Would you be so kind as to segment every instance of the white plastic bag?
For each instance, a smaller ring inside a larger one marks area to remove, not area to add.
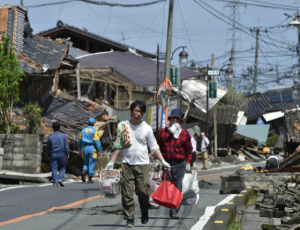
[[[161,176],[159,173],[155,172],[150,172],[149,181],[151,192],[151,194],[153,194],[159,186],[160,185],[162,181]],[[159,208],[159,205],[155,202],[153,200],[150,195],[149,200],[149,202],[151,206],[151,208],[155,208],[153,209]]]
[[[199,188],[197,176],[197,172],[196,171],[192,171],[192,173],[185,173],[182,183],[182,193],[185,195],[192,194],[198,194],[200,189]],[[186,197],[190,197],[190,195],[188,196],[184,196],[184,198]]]
[[[194,194],[193,196],[189,197],[183,199],[181,205],[196,205],[198,202],[200,196],[198,195],[200,194]]]

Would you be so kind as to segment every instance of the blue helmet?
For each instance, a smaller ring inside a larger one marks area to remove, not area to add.
[[[93,118],[89,118],[88,123],[93,125],[95,123],[95,119]]]

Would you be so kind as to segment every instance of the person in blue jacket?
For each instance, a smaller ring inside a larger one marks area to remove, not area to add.
[[[96,129],[92,126],[94,126],[95,120],[94,118],[89,118],[88,123],[88,127],[85,128],[81,131],[80,136],[78,142],[78,150],[81,155],[82,155],[82,149],[83,151],[83,156],[84,162],[82,174],[82,182],[86,182],[85,178],[87,173],[88,173],[89,178],[88,183],[93,183],[92,177],[94,176],[95,160],[93,156],[94,149],[96,149],[98,153],[99,158],[100,157],[102,156],[101,151],[101,143],[98,135]]]
[[[69,158],[69,145],[67,141],[66,135],[60,132],[59,131],[60,127],[60,123],[59,122],[55,122],[51,125],[54,131],[48,138],[47,145],[47,154],[51,162],[52,171],[53,185],[55,187],[57,187],[59,183],[60,185],[61,186],[65,186],[64,185],[63,181],[65,177],[66,165],[66,157]],[[57,176],[57,171],[59,171],[59,173]]]

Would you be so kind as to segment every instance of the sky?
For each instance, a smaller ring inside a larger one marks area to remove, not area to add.
[[[234,15],[232,5],[228,4],[228,0],[175,0],[172,45],[172,51],[181,46],[186,46],[185,50],[189,55],[189,66],[194,61],[197,67],[212,66],[212,53],[215,58],[214,65],[216,70],[229,63],[231,47],[234,40],[234,70],[233,87],[242,92],[249,92],[253,90],[253,73],[255,58],[256,35],[255,30],[259,28],[258,63],[258,91],[264,92],[271,87],[290,85],[294,82],[300,82],[299,73],[298,57],[295,46],[298,42],[297,27],[288,25],[300,7],[300,0],[239,0]],[[126,7],[98,5],[74,0],[23,0],[28,12],[29,19],[34,33],[54,28],[58,20],[79,28],[86,28],[88,31],[127,45],[152,53],[156,53],[158,44],[161,52],[165,52],[166,48],[167,25],[169,5],[169,1],[149,0],[106,0],[107,3],[138,4],[153,2],[160,2],[155,4],[141,7]],[[20,0],[0,0],[0,5],[20,5]],[[223,75],[216,77],[220,84],[229,86],[227,78]],[[179,61],[178,56],[182,49],[178,49],[174,54],[172,64],[178,65]],[[40,4],[59,3],[59,4],[36,7]],[[235,14],[235,20],[232,19]]]

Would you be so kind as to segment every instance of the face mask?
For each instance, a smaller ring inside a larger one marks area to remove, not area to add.
[[[173,125],[168,128],[169,132],[173,134],[174,138],[178,139],[179,136],[181,132],[181,125],[178,123],[174,123]]]

